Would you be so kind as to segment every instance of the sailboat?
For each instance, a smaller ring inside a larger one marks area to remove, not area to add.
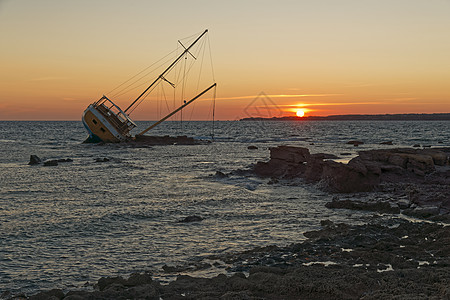
[[[214,83],[194,97],[173,111],[138,134],[133,138],[130,131],[137,126],[130,117],[128,113],[145,94],[153,87],[161,81],[168,81],[164,76],[173,69],[174,66],[187,54],[193,55],[188,51],[209,31],[206,30],[201,34],[187,47],[183,46],[184,50],[144,91],[124,110],[123,110],[109,98],[104,95],[97,101],[89,105],[84,112],[82,116],[82,121],[84,126],[87,130],[89,135],[85,142],[98,143],[96,142],[115,143],[132,141],[144,137],[145,133],[169,118],[199,98],[210,90],[216,87],[216,83]],[[172,86],[174,85],[169,82]]]

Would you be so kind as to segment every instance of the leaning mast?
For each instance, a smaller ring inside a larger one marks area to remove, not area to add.
[[[208,32],[207,28],[195,41],[180,54],[175,61],[160,74],[143,92],[123,111],[126,113],[143,95],[161,79],[164,79],[164,75],[169,71],[170,71],[173,66],[187,53],[188,53],[191,48]]]

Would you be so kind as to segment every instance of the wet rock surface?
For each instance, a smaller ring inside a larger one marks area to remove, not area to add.
[[[179,222],[184,223],[199,222],[203,220],[204,220],[204,218],[196,215],[190,215],[192,216],[188,216],[180,220],[179,221]]]
[[[73,159],[69,158],[49,159],[44,161],[43,162],[41,158],[36,155],[30,155],[30,160],[28,164],[29,165],[39,165],[42,163],[43,166],[58,166],[60,162],[61,163],[64,163],[73,162]]]
[[[41,163],[42,162],[40,158],[36,155],[30,155],[30,160],[28,164],[31,165],[36,165]]]
[[[214,259],[223,261],[228,267],[228,276],[222,274],[212,278],[197,278],[186,275],[178,275],[176,280],[164,285],[152,279],[151,274],[133,274],[127,279],[120,277],[100,278],[93,291],[74,291],[64,292],[60,290],[44,291],[29,298],[32,299],[222,299],[448,299],[450,295],[450,226],[428,223],[415,223],[400,219],[392,219],[386,223],[382,223],[375,216],[370,224],[355,226],[344,224],[336,224],[328,220],[321,221],[321,229],[304,233],[308,240],[284,247],[273,246],[261,247],[244,252],[208,257]],[[185,269],[181,267],[170,267],[165,272],[180,273]],[[200,264],[196,264],[200,268],[205,268]]]

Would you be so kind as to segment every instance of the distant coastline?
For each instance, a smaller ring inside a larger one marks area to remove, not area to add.
[[[268,118],[260,117],[254,117],[244,118],[239,121],[263,121],[261,120],[270,121],[298,121],[321,120],[333,120],[344,121],[346,120],[363,121],[369,120],[372,121],[435,121],[450,120],[450,113],[434,113],[432,114],[391,114],[359,115],[341,115],[319,116],[311,116],[299,117],[295,116],[277,117]]]

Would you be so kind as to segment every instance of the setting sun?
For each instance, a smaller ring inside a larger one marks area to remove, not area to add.
[[[298,110],[297,109],[296,114],[298,117],[303,117],[305,115],[305,111],[303,110]]]

